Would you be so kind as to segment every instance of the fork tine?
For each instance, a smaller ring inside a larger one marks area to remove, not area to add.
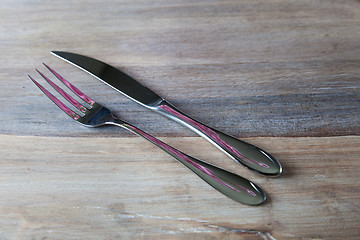
[[[35,80],[29,75],[28,74],[29,79],[33,81],[36,86],[50,99],[62,110],[68,115],[75,120],[77,120],[81,117],[79,115],[74,112],[58,99],[47,90]]]
[[[37,69],[36,70],[50,85],[66,99],[74,106],[82,112],[85,113],[87,109],[72,97],[63,90],[53,82]]]
[[[89,104],[91,107],[96,102],[83,93],[73,85],[70,83],[54,70],[48,66],[44,63],[42,64],[50,71],[62,82],[70,89],[79,97]]]

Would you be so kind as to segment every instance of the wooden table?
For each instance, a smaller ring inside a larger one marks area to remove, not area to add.
[[[1,108],[0,129],[0,239],[288,239],[358,239],[360,234],[360,106],[360,2],[354,0],[332,1],[253,1],[153,1],[38,1],[2,0],[0,4],[0,104]],[[104,104],[124,119],[190,155],[217,165],[252,180],[266,191],[268,199],[264,205],[253,207],[239,204],[217,192],[168,155],[143,139],[121,129],[113,127],[90,129],[77,125],[56,108],[27,78],[27,73],[40,80],[33,68],[44,70],[42,62],[47,63],[97,101]],[[284,174],[278,178],[268,178],[249,171],[238,165],[206,141],[182,126],[144,108],[126,98],[87,74],[49,54],[50,50],[62,50],[88,55],[106,62],[124,71],[190,115],[209,125],[254,144],[270,152],[283,164]]]

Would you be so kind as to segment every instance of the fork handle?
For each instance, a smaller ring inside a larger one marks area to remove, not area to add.
[[[204,180],[204,181],[228,197],[238,202],[249,205],[258,205],[264,202],[266,199],[265,193],[256,185],[248,180],[235,174],[222,169],[215,166],[194,158],[170,146],[165,143],[130,124],[123,122],[120,120],[115,119],[111,124],[123,127],[143,137],[163,150],[175,158]]]
[[[228,135],[218,130],[211,128],[188,116],[177,109],[165,100],[164,100],[155,108],[158,112],[178,122],[194,131],[217,147],[237,162],[249,168],[250,169],[265,175],[272,176],[277,176],[282,173],[282,168],[279,162],[269,154],[257,147]]]

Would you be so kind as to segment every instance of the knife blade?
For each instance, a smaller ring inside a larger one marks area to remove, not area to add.
[[[276,159],[266,152],[255,146],[210,127],[192,118],[179,110],[161,97],[126,74],[115,68],[99,60],[82,55],[68,52],[56,51],[51,51],[52,54],[85,71],[124,95],[142,105],[182,124],[206,139],[234,160],[252,170],[265,175],[272,176],[279,176],[282,172],[282,166]]]

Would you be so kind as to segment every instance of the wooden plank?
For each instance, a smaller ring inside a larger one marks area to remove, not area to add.
[[[70,79],[84,91],[128,120],[156,135],[167,136],[196,136],[177,124],[166,120],[131,102],[93,78],[48,54],[50,50],[64,50],[85,54],[105,61],[126,72],[186,112],[206,123],[238,137],[263,136],[317,136],[360,135],[359,107],[360,97],[360,5],[355,1],[350,0],[338,2],[320,1],[153,1],[110,1],[106,3],[69,1],[65,4],[52,2],[30,3],[26,1],[3,0],[1,4],[0,41],[0,83],[0,106],[2,110],[0,121],[0,133],[22,135],[67,136],[89,136],[89,132],[69,123],[41,94],[26,77],[28,73],[39,79],[32,69],[41,67],[41,62],[46,62]],[[102,136],[129,136],[129,134],[108,129],[98,130]]]
[[[258,184],[267,192],[269,198],[265,205],[254,207],[242,205],[227,198],[213,189],[166,154],[141,138],[85,138],[16,136],[0,135],[1,172],[0,177],[0,239],[185,239],[290,239],[356,239],[360,234],[358,226],[360,222],[359,205],[360,194],[359,183],[360,179],[359,174],[360,137],[288,138],[249,138],[248,141],[271,151],[284,164],[284,175],[278,178],[266,178],[250,172],[239,166],[200,138],[163,138],[163,140],[192,155],[230,170],[251,179]]]

